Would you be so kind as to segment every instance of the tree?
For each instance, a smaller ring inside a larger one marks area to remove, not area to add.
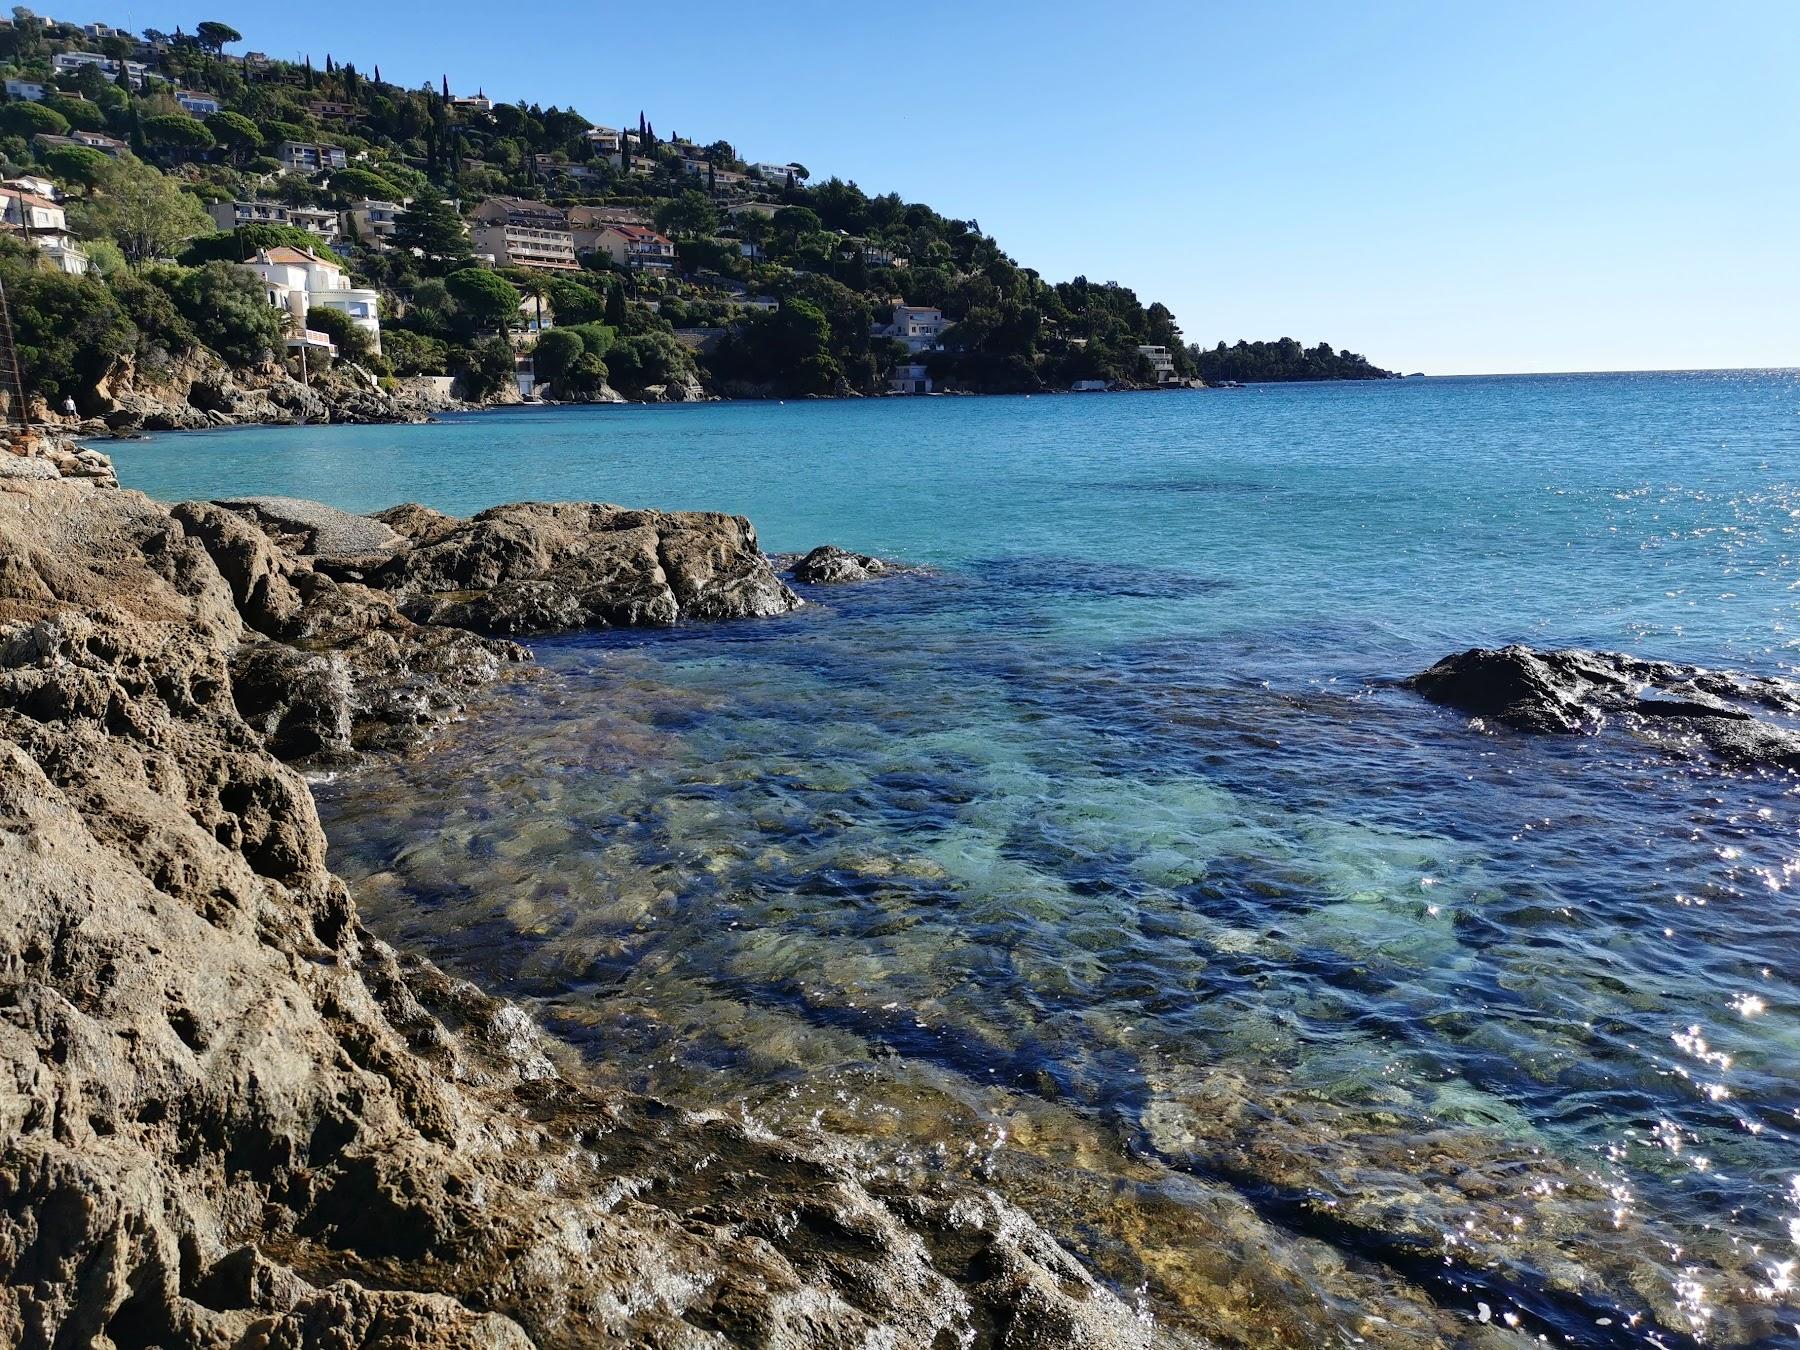
[[[395,374],[402,376],[446,374],[448,367],[448,348],[442,340],[404,329],[389,327],[383,333],[383,352]]]
[[[426,187],[419,192],[408,207],[397,216],[393,238],[395,246],[404,250],[417,250],[426,261],[442,270],[450,270],[472,256],[470,242],[462,221],[448,201],[434,188]]]
[[[331,192],[352,199],[393,200],[403,195],[395,184],[375,172],[360,168],[346,168],[333,173],[328,181]]]
[[[314,305],[308,312],[306,323],[309,328],[326,334],[335,344],[340,359],[366,366],[383,364],[372,335],[342,311]]]
[[[317,252],[321,246],[319,238],[298,227],[270,222],[258,222],[235,227],[231,230],[202,235],[192,240],[177,258],[183,266],[196,267],[211,261],[239,262],[248,261],[260,251],[285,246],[308,252]]]
[[[44,165],[55,179],[80,186],[86,195],[103,179],[111,160],[101,152],[86,146],[59,146],[44,152],[42,156]]]
[[[196,36],[202,46],[216,54],[221,54],[224,46],[236,43],[242,40],[242,34],[226,23],[214,21],[203,21],[197,25]]]
[[[95,276],[75,277],[37,266],[32,249],[9,239],[0,253],[0,274],[4,275],[19,363],[28,394],[37,394],[53,405],[70,396],[84,403],[89,392],[111,367],[116,356],[135,347],[136,332],[107,285]]]
[[[673,235],[684,237],[694,237],[712,234],[718,226],[717,212],[705,194],[695,190],[687,190],[677,198],[666,200],[658,205],[655,214],[657,226]]]
[[[191,237],[212,231],[212,222],[195,197],[181,190],[176,182],[130,156],[110,161],[91,196],[76,204],[72,213],[77,232],[87,238],[108,238],[117,244],[132,266],[171,254]]]
[[[232,365],[254,365],[283,350],[289,325],[286,312],[271,306],[259,277],[231,263],[215,261],[196,269],[159,269],[151,278],[168,288],[179,312],[211,348]]]
[[[263,141],[262,132],[253,120],[235,111],[224,110],[209,118],[206,125],[219,145],[225,148],[235,162],[260,147]]]
[[[204,123],[184,114],[164,114],[143,119],[142,125],[143,133],[150,144],[172,151],[177,158],[186,158],[213,148],[216,143],[215,137]]]
[[[603,317],[604,324],[613,328],[621,328],[627,323],[627,309],[622,285],[616,282],[608,285]]]
[[[62,95],[46,97],[41,105],[58,113],[69,123],[70,127],[93,131],[100,131],[106,124],[105,114],[97,104],[85,98]],[[84,74],[95,69],[90,66],[84,68]]]
[[[446,285],[452,297],[471,319],[477,328],[496,328],[503,334],[509,330],[518,313],[523,298],[517,288],[493,271],[480,267],[467,267],[451,273],[446,279]]]
[[[504,337],[489,337],[476,342],[466,353],[461,378],[464,395],[475,400],[487,399],[499,392],[515,379],[515,355],[511,345]]]
[[[541,334],[534,349],[534,368],[537,379],[554,384],[566,374],[587,350],[580,334],[572,329],[560,328]]]
[[[523,296],[530,296],[535,302],[535,316],[537,329],[541,331],[543,327],[543,301],[550,291],[550,279],[539,271],[526,269],[517,281],[516,286]]]
[[[64,135],[69,131],[69,121],[53,109],[38,103],[20,101],[0,106],[0,130],[27,138],[41,134]]]

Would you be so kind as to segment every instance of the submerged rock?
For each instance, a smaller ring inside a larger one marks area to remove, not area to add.
[[[339,753],[373,721],[393,731],[407,701],[453,700],[516,649],[470,633],[416,625],[384,591],[332,578],[219,507],[165,508],[136,493],[22,479],[0,497],[0,1082],[0,1344],[23,1345],[337,1346],[902,1345],[1140,1346],[1191,1343],[1142,1320],[1018,1210],[979,1188],[949,1182],[878,1200],[841,1160],[728,1122],[597,1089],[526,1015],[374,940],[333,874],[307,785],[271,754]],[[650,535],[665,590],[681,608],[786,607],[756,566],[747,524],[645,518],[605,532]],[[504,549],[490,529],[418,565],[415,597],[465,566],[499,586],[559,573],[548,530],[521,527]],[[537,541],[550,565],[536,574],[500,562]]]
[[[1800,712],[1800,688],[1784,680],[1739,675],[1609,653],[1573,649],[1541,651],[1517,645],[1498,649],[1474,648],[1448,657],[1408,681],[1411,687],[1433,702],[1522,731],[1551,734],[1594,733],[1613,720],[1658,740],[1670,733],[1688,733],[1721,758],[1736,763],[1800,770],[1800,729],[1758,717],[1753,709],[1791,715]]]
[[[835,584],[864,581],[883,575],[889,570],[887,564],[872,556],[851,552],[833,545],[820,545],[793,562],[790,571],[795,580],[810,585]]]

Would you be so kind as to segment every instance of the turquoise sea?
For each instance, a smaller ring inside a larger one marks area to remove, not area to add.
[[[284,492],[364,511],[411,499],[460,514],[513,499],[590,499],[748,514],[771,553],[831,542],[921,565],[882,583],[807,592],[808,606],[785,620],[574,636],[535,644],[543,675],[506,690],[429,753],[319,786],[335,857],[378,931],[535,1008],[616,1081],[793,1132],[825,1131],[897,1188],[952,1170],[1012,1196],[1154,1319],[1236,1345],[1800,1345],[1800,863],[1795,780],[1667,754],[1623,737],[1549,739],[1486,731],[1401,689],[1397,680],[1471,644],[1585,645],[1776,676],[1800,663],[1800,374],[1740,372],[1419,380],[1142,395],[522,410],[414,426],[229,430],[109,446],[125,483],[164,498]]]

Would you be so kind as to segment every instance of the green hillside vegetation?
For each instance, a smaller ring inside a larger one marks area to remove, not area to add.
[[[0,168],[50,176],[67,192],[70,221],[97,265],[89,277],[31,276],[20,336],[41,392],[59,396],[103,375],[112,352],[154,365],[202,341],[234,365],[281,356],[280,314],[261,324],[242,320],[247,289],[227,286],[220,270],[279,244],[324,250],[323,240],[289,224],[216,231],[204,205],[244,199],[342,213],[364,198],[405,204],[389,248],[350,232],[336,244],[353,283],[381,292],[382,353],[346,336],[342,353],[384,376],[461,373],[472,393],[505,388],[527,318],[546,311],[565,336],[542,346],[540,375],[571,397],[697,380],[720,393],[775,396],[880,393],[898,362],[924,363],[939,387],[995,393],[1065,388],[1075,381],[1154,382],[1140,345],[1169,347],[1179,377],[1337,378],[1384,373],[1324,346],[1290,359],[1286,343],[1203,351],[1185,345],[1173,313],[1112,282],[1050,282],[1012,258],[976,224],[835,178],[815,183],[802,165],[760,175],[729,142],[659,137],[650,118],[636,114],[620,153],[597,151],[589,118],[569,108],[454,99],[447,79],[408,89],[329,53],[294,64],[227,51],[242,40],[227,24],[97,38],[19,8],[0,38],[0,69],[55,89],[44,101],[0,104]],[[464,216],[500,194],[633,214],[675,240],[678,260],[666,276],[622,268],[598,252],[562,274],[490,267],[475,260]],[[915,353],[875,332],[898,304],[938,307],[949,322],[938,349]],[[53,76],[52,57],[80,50],[150,66],[142,87],[93,67]],[[286,142],[341,146],[349,163],[314,175],[280,171]],[[74,129],[112,137],[130,148],[118,156],[42,140]],[[30,251],[7,249],[0,262],[9,285],[35,271]],[[202,119],[182,109],[178,89],[215,96],[222,110]]]

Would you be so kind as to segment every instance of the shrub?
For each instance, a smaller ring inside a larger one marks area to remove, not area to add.
[[[167,269],[161,274],[170,277],[169,288],[177,308],[207,344],[231,365],[253,365],[284,349],[290,322],[286,313],[271,306],[257,277],[229,263],[214,260],[197,269]]]
[[[373,336],[357,325],[351,317],[341,311],[315,305],[309,310],[306,322],[308,328],[324,333],[332,340],[341,359],[384,370],[386,365],[376,348]]]
[[[465,397],[476,400],[489,398],[503,390],[515,377],[514,351],[510,343],[502,337],[489,337],[476,342],[464,353],[464,364],[460,378]]]
[[[76,277],[38,267],[30,249],[10,241],[0,255],[0,273],[4,274],[21,372],[28,390],[55,404],[65,397],[83,399],[109,369],[117,355],[135,348],[138,333],[106,283],[94,276]]]
[[[448,372],[448,346],[439,339],[405,329],[389,328],[383,332],[383,350],[390,366],[396,375],[442,375]]]

